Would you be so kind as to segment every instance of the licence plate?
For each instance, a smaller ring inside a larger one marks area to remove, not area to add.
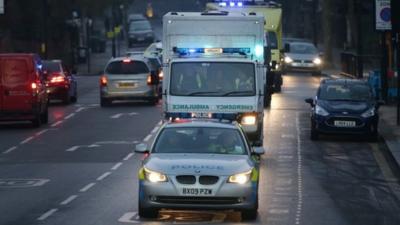
[[[195,118],[210,118],[211,116],[211,114],[209,113],[192,113],[192,117]]]
[[[198,188],[184,188],[182,189],[182,193],[183,195],[198,196],[207,196],[212,195],[212,189]]]
[[[144,37],[140,37],[136,39],[139,41],[144,41]]]
[[[131,88],[135,87],[135,83],[120,83],[119,82],[118,87],[123,88]]]
[[[334,121],[334,125],[337,127],[355,127],[356,125],[355,121]]]

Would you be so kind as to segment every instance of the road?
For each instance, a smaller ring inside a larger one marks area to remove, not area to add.
[[[132,152],[136,143],[151,141],[160,124],[162,110],[161,105],[153,106],[143,103],[122,102],[107,108],[99,108],[98,76],[79,76],[78,80],[79,86],[79,98],[77,103],[66,106],[55,102],[50,106],[50,124],[34,129],[28,124],[0,124],[0,225],[102,225],[190,223],[200,220],[202,224],[237,221],[237,217],[229,217],[227,213],[217,219],[215,212],[185,215],[179,219],[176,214],[164,212],[158,220],[147,220],[137,217],[138,170],[143,156]],[[322,77],[314,77],[308,74],[291,73],[284,76],[284,85],[281,93],[274,94],[270,108],[265,110],[264,132],[266,153],[261,160],[259,215],[257,221],[242,221],[245,224],[293,225],[298,224],[335,225],[400,225],[400,187],[394,167],[382,140],[377,143],[370,143],[358,137],[322,137],[320,141],[310,141],[309,106],[304,103],[305,98],[313,96]],[[161,37],[160,20],[152,22],[156,25],[157,37]],[[142,11],[145,6],[139,0],[136,9]],[[181,4],[183,9],[192,7],[193,3]],[[158,7],[159,1],[155,1],[153,7]]]
[[[0,219],[0,225],[44,224],[53,225],[90,224],[103,225],[138,223],[157,224],[157,220],[153,221],[143,220],[136,216],[137,206],[137,173],[142,156],[133,153],[134,145],[140,142],[149,141],[159,125],[161,118],[161,105],[153,106],[142,103],[119,103],[109,108],[99,108],[98,76],[82,76],[78,78],[80,97],[77,104],[65,106],[54,102],[50,109],[50,124],[39,128],[31,128],[29,124],[1,124],[0,129]],[[265,110],[265,139],[264,143],[267,153],[262,157],[259,216],[257,221],[244,223],[267,224],[321,224],[331,225],[356,224],[400,224],[399,184],[390,167],[391,162],[385,155],[385,146],[383,142],[369,143],[361,139],[338,137],[323,137],[321,141],[313,142],[309,140],[309,109],[302,99],[313,95],[321,78],[303,74],[291,74],[284,77],[283,93],[273,95],[272,107]]]

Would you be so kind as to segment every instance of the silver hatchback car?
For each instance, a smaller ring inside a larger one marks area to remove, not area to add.
[[[177,123],[169,122],[163,125],[157,135],[153,144],[149,150],[145,144],[136,145],[136,152],[150,154],[144,161],[139,173],[139,216],[144,217],[156,217],[160,208],[173,209],[232,209],[241,211],[243,219],[253,219],[257,218],[259,173],[258,158],[264,151],[263,147],[252,148],[240,126],[236,123],[225,123],[203,120],[181,120]]]
[[[110,105],[113,100],[143,100],[148,101],[152,104],[157,104],[159,97],[158,89],[159,87],[159,80],[157,72],[151,70],[151,67],[147,59],[142,56],[125,57],[114,58],[109,61],[105,69],[104,74],[100,79],[100,102],[102,107]]]

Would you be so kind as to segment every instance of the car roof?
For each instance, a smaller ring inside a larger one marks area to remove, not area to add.
[[[234,123],[227,121],[228,122],[223,122],[218,120],[198,119],[181,119],[181,120],[174,122],[167,122],[164,126],[164,128],[173,128],[192,127],[198,127],[217,128],[236,129],[238,129],[238,124]]]
[[[367,81],[355,79],[325,79],[321,81],[321,85],[328,84],[363,84],[368,85]]]

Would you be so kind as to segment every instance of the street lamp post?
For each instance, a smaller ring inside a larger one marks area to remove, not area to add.
[[[93,22],[91,18],[87,18],[86,31],[87,41],[87,68],[89,74],[91,71],[91,30],[92,24]]]

